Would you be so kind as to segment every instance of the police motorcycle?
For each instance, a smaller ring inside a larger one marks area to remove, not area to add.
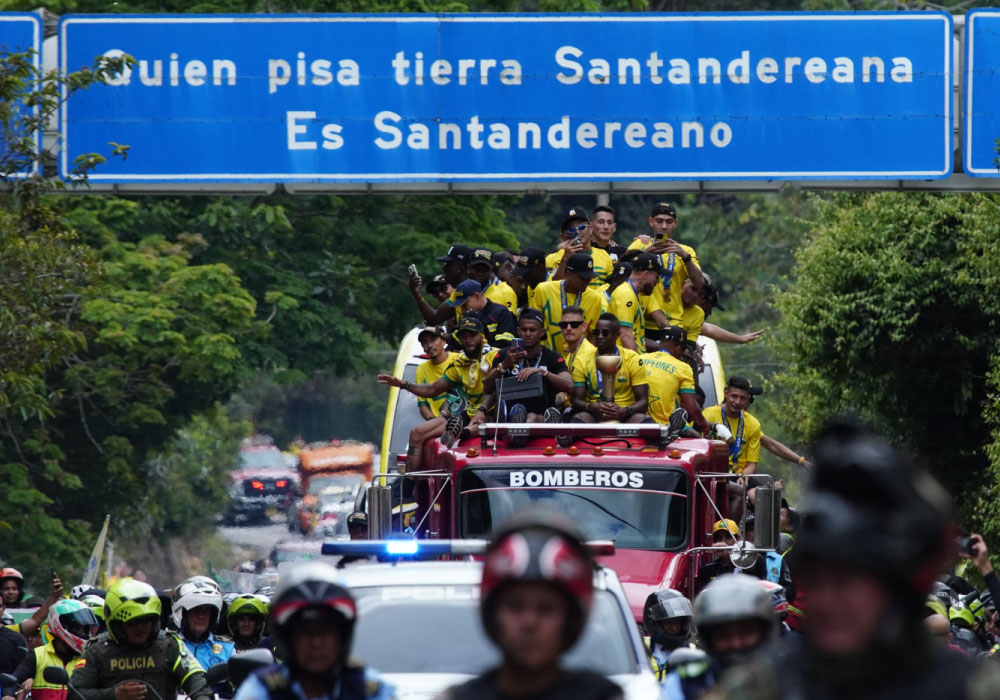
[[[268,649],[254,649],[231,657],[228,661],[211,666],[206,671],[206,681],[209,686],[229,681],[236,689],[252,673],[256,670],[275,663],[273,654]],[[55,685],[63,685],[75,690],[65,669],[58,667],[49,667],[43,670],[43,676],[46,681]],[[8,685],[16,685],[16,679],[8,674],[1,674],[0,679],[6,696]],[[152,696],[152,700],[164,700],[150,684],[140,679],[129,679],[129,682],[136,681],[144,683]],[[178,694],[178,700],[183,700],[187,696]]]

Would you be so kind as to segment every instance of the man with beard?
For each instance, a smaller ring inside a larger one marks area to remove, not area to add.
[[[482,320],[476,315],[466,314],[460,318],[455,331],[455,336],[463,349],[446,369],[442,377],[431,383],[418,384],[386,374],[377,375],[378,382],[403,389],[419,397],[430,398],[445,392],[455,391],[466,400],[466,412],[461,415],[451,415],[447,418],[439,417],[429,421],[425,425],[437,424],[444,425],[443,443],[450,446],[460,435],[463,429],[485,421],[493,396],[485,396],[484,379],[499,351],[485,344]],[[422,466],[423,443],[415,444],[410,442],[405,471],[418,471]]]
[[[573,407],[576,412],[571,421],[584,423],[603,422],[637,423],[651,420],[646,413],[648,405],[648,383],[641,359],[636,352],[618,346],[619,327],[617,318],[611,313],[601,315],[594,332],[596,349],[594,353],[576,358],[572,375],[574,383]],[[604,375],[597,370],[597,355],[618,355],[621,359],[620,368],[615,377],[614,402],[608,402],[603,395]]]
[[[611,293],[608,311],[618,318],[620,329],[619,341],[622,347],[635,351],[641,354],[646,352],[644,321],[647,316],[651,316],[661,329],[669,326],[669,321],[656,304],[655,299],[650,296],[659,279],[660,267],[656,257],[648,254],[639,254],[632,263],[632,272],[626,283],[617,286]]]

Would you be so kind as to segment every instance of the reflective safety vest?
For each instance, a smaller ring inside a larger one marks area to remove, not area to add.
[[[82,660],[80,656],[74,657],[68,664],[64,664],[56,653],[52,641],[34,649],[36,670],[31,693],[33,700],[65,700],[67,696],[67,686],[52,684],[45,680],[43,674],[45,669],[49,667],[63,668],[70,676]]]

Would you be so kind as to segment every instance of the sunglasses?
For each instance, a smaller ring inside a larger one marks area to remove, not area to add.
[[[562,329],[573,328],[577,328],[583,325],[584,321],[580,320],[581,321],[560,321],[557,325]]]
[[[593,331],[595,336],[601,337],[606,336],[610,336],[614,334],[614,331],[610,329],[596,329]]]
[[[569,228],[566,232],[572,235],[579,233],[581,233],[586,230],[589,224],[585,223],[577,226]]]

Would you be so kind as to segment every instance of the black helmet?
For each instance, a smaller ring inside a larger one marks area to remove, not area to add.
[[[282,646],[280,656],[295,662],[290,654],[292,633],[295,625],[302,621],[330,618],[331,622],[340,633],[341,641],[340,657],[335,667],[340,666],[349,655],[357,616],[356,602],[348,590],[340,584],[337,571],[325,562],[304,562],[281,579],[271,599],[270,610],[270,620],[271,628]]]
[[[643,612],[643,625],[653,642],[665,649],[672,650],[684,644],[690,636],[692,612],[690,601],[682,594],[675,590],[667,588],[658,590],[650,594],[645,601]],[[675,635],[669,634],[663,629],[662,622],[671,619],[680,619],[682,623],[682,631]]]
[[[813,480],[792,554],[803,562],[814,560],[832,561],[861,569],[886,581],[907,606],[915,610],[922,606],[938,574],[946,563],[951,535],[949,496],[927,473],[917,469],[882,438],[852,425],[836,424],[827,429],[817,443]]]
[[[580,636],[587,620],[593,595],[593,581],[594,561],[570,523],[555,514],[534,513],[512,518],[496,530],[485,555],[481,588],[481,614],[484,627],[491,639],[497,641],[496,612],[499,593],[512,584],[523,582],[539,582],[551,584],[564,594],[569,603],[566,634],[563,649],[569,649]]]

